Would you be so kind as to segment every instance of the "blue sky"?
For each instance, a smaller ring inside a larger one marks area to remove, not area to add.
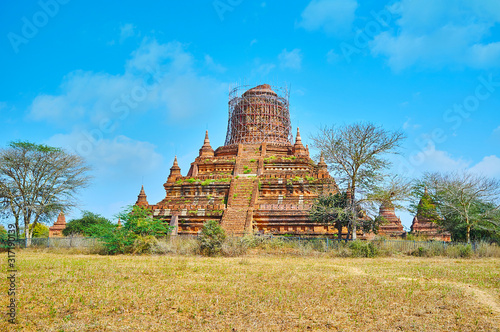
[[[94,183],[81,194],[81,208],[112,218],[123,206],[134,203],[143,183],[150,203],[156,203],[164,197],[163,187],[175,154],[185,175],[203,142],[204,132],[208,129],[213,148],[223,145],[227,126],[228,87],[234,83],[289,85],[292,127],[300,126],[304,143],[320,126],[368,120],[392,130],[403,129],[407,136],[402,156],[395,159],[394,172],[416,177],[423,172],[468,169],[494,177],[500,176],[500,2],[493,0],[421,0],[379,1],[341,0],[285,1],[218,0],[196,1],[80,1],[76,0],[18,1],[7,0],[0,3],[0,113],[2,118],[0,140],[2,146],[13,140],[28,140],[62,147],[85,156],[93,168]],[[401,212],[403,224],[409,228],[411,216]],[[75,209],[67,218],[78,217],[81,211]]]

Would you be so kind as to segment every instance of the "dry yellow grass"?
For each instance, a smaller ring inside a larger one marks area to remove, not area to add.
[[[358,331],[500,331],[500,259],[483,259],[461,260],[434,258],[412,258],[342,259],[323,256],[313,257],[298,257],[251,254],[241,258],[206,258],[194,256],[116,256],[74,255],[21,251],[17,256],[19,297],[18,324],[12,325],[3,320],[0,324],[0,331],[190,331],[217,330],[229,331],[278,330],[294,331],[309,330]],[[6,294],[7,285],[3,276],[0,292]],[[6,312],[7,296],[2,296],[1,306]],[[2,253],[2,261],[6,263],[6,256]],[[2,267],[4,277],[6,268]]]

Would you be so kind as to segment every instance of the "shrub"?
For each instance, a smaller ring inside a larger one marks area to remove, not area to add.
[[[249,242],[244,239],[246,238],[242,237],[228,237],[223,243],[221,248],[223,256],[232,257],[240,256],[246,254],[247,251],[249,247]]]
[[[199,238],[198,236],[200,254],[204,256],[219,256],[222,252],[222,246],[226,237],[225,231],[223,229],[216,220],[210,220],[203,224]]]
[[[107,219],[97,214],[87,211],[83,211],[82,217],[78,219],[73,219],[68,222],[65,229],[62,232],[64,236],[66,236],[78,234],[83,236],[94,237],[100,237],[109,230],[114,229],[115,225],[114,225]]]
[[[349,249],[351,249],[352,255],[354,257],[370,257],[368,258],[376,257],[379,253],[379,251],[375,244],[370,241],[371,242],[367,242],[356,240],[352,241],[349,245]]]
[[[428,256],[428,251],[427,249],[422,247],[418,247],[418,248],[410,253],[413,256],[421,257],[425,257]]]
[[[109,254],[140,253],[151,252],[154,245],[157,245],[157,237],[164,237],[169,234],[172,228],[164,224],[163,221],[153,218],[151,210],[138,206],[134,206],[119,214],[119,217],[125,222],[122,228],[109,229],[102,237],[104,253]]]
[[[155,237],[151,235],[148,235],[144,236],[137,236],[134,241],[132,247],[132,253],[137,254],[149,254],[156,253],[156,250],[159,245],[159,242],[156,237]]]

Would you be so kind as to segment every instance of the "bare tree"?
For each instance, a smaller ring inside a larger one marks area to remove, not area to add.
[[[370,123],[357,123],[338,127],[323,127],[318,134],[312,137],[314,147],[322,151],[327,163],[339,182],[346,184],[350,187],[351,195],[351,205],[353,219],[349,228],[352,233],[352,239],[356,239],[357,213],[355,213],[356,205],[356,195],[358,189],[370,189],[383,179],[384,171],[390,167],[391,163],[383,156],[389,153],[395,153],[405,137],[401,131],[389,131]]]
[[[66,211],[76,206],[76,195],[80,189],[86,186],[91,178],[85,174],[90,170],[80,156],[67,153],[60,149],[28,142],[11,142],[7,148],[0,150],[0,207],[15,219],[18,235],[20,230],[19,224],[22,220],[28,244],[32,236],[33,230],[37,224],[55,216],[61,211]]]
[[[435,194],[433,198],[442,217],[452,219],[458,219],[457,222],[466,224],[466,238],[468,243],[470,243],[470,235],[471,229],[474,225],[486,220],[489,220],[491,216],[497,214],[500,208],[499,202],[500,198],[500,180],[486,177],[466,171],[460,172],[444,173],[426,173],[422,181],[429,186]],[[491,207],[478,213],[476,207],[478,203],[487,206]]]

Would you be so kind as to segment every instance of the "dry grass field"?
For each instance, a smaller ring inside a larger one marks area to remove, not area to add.
[[[193,256],[115,256],[81,255],[28,251],[20,251],[17,258],[19,295],[18,324],[13,325],[1,320],[0,331],[200,331],[211,330],[234,331],[292,331],[315,330],[350,331],[500,331],[500,258],[469,259],[427,258],[406,257],[402,258],[332,258],[325,255],[302,257],[252,252],[244,257],[228,258],[209,258]],[[2,264],[1,307],[6,312],[7,301],[6,264]],[[2,253],[1,261],[6,263],[6,254]]]

